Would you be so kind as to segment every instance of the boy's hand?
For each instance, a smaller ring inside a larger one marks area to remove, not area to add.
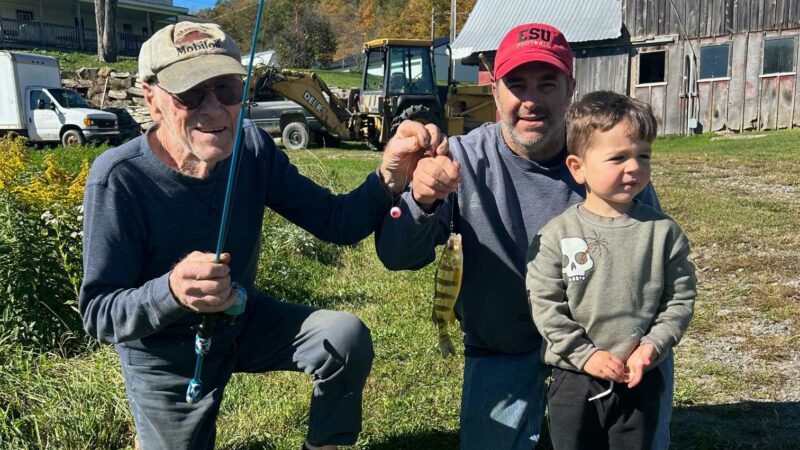
[[[625,366],[621,359],[609,352],[604,350],[599,350],[592,354],[585,364],[583,370],[594,377],[616,382],[621,383],[626,382],[625,375]]]
[[[655,360],[657,355],[654,346],[651,344],[640,344],[634,351],[628,359],[626,363],[626,369],[627,387],[632,388],[639,384],[642,378],[644,372],[644,368],[650,365]]]

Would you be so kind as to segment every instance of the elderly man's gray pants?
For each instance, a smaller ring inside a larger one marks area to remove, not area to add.
[[[362,392],[374,356],[369,330],[359,319],[349,313],[314,309],[308,306],[282,302],[266,296],[248,299],[247,312],[233,326],[219,325],[213,336],[210,352],[205,358],[202,374],[203,398],[192,406],[185,401],[187,384],[194,374],[195,358],[193,336],[188,334],[172,335],[159,334],[141,340],[148,350],[140,350],[121,345],[117,346],[140,449],[213,449],[216,432],[215,423],[225,387],[233,372],[300,371],[313,375],[313,389],[309,417],[307,440],[315,444],[353,444],[361,430]],[[270,402],[270,392],[263,392],[263,402]]]

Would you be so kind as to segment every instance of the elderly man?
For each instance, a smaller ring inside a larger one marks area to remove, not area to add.
[[[213,449],[216,418],[225,387],[233,372],[302,371],[314,377],[305,449],[354,443],[361,428],[362,392],[374,355],[369,330],[356,316],[281,301],[254,289],[264,208],[268,207],[321,239],[342,244],[354,243],[369,235],[391,208],[393,194],[402,190],[410,165],[421,157],[407,151],[427,147],[445,148],[435,130],[420,130],[419,136],[404,135],[411,146],[398,145],[385,153],[380,169],[368,175],[363,184],[347,194],[335,195],[301,175],[266,133],[246,122],[227,242],[219,262],[215,262],[215,249],[245,74],[235,42],[216,25],[182,22],[157,31],[142,47],[138,64],[145,101],[155,123],[146,134],[98,156],[85,186],[84,277],[79,303],[86,331],[98,340],[116,345],[139,445],[145,449]],[[213,343],[202,368],[203,395],[196,404],[187,404],[184,396],[195,367],[194,334],[202,313],[217,313],[229,307],[237,296],[230,282],[237,281],[250,296],[245,311],[230,325],[219,323],[214,332]]]
[[[450,137],[449,145],[452,158],[442,155],[421,160],[414,171],[411,191],[404,193],[399,204],[404,213],[398,220],[386,219],[376,235],[377,253],[388,269],[419,269],[434,260],[434,247],[446,241],[452,221],[455,231],[462,234],[464,261],[463,281],[455,311],[464,331],[465,355],[464,380],[461,403],[461,449],[530,449],[538,443],[544,407],[545,368],[540,359],[541,338],[534,325],[525,289],[526,254],[531,240],[545,223],[585,197],[585,188],[574,181],[566,166],[564,113],[575,90],[572,53],[563,33],[549,25],[533,23],[516,26],[504,36],[495,54],[493,93],[500,117],[499,123],[485,125],[465,136]],[[662,366],[667,384],[656,448],[665,448],[669,443],[668,426],[671,401],[672,361],[671,354]],[[648,205],[659,206],[651,185],[637,197]],[[403,141],[396,137],[385,147],[390,150]]]

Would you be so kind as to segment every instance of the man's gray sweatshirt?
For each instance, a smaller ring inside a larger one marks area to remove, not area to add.
[[[190,325],[199,322],[199,315],[179,305],[168,287],[168,275],[172,267],[192,251],[215,252],[231,158],[218,163],[209,177],[202,179],[192,178],[169,168],[154,155],[144,135],[99,155],[93,164],[87,181],[84,202],[85,211],[83,249],[84,277],[79,298],[80,311],[86,332],[102,341],[140,347],[140,340],[152,335],[192,335]],[[301,175],[267,134],[246,120],[244,127],[244,144],[232,203],[230,223],[224,250],[231,254],[231,279],[241,284],[252,294],[260,250],[261,227],[266,206],[321,239],[341,244],[355,243],[369,235],[391,207],[391,197],[374,171],[363,184],[347,194],[335,195]]]
[[[654,345],[658,357],[648,368],[655,367],[680,340],[692,316],[696,293],[694,267],[688,259],[690,249],[687,238],[676,223],[663,213],[636,202],[629,213],[613,218],[596,215],[579,205],[573,206],[544,226],[531,245],[526,281],[533,319],[544,339],[542,357],[545,363],[567,370],[581,371],[588,358],[598,350],[609,351],[624,361],[639,344],[648,343]]]
[[[462,234],[464,261],[463,281],[456,308],[469,352],[508,353],[530,352],[539,349],[542,341],[532,321],[525,288],[526,253],[531,240],[543,225],[572,205],[582,201],[586,191],[571,176],[565,164],[566,150],[547,162],[537,163],[519,156],[509,148],[502,137],[499,123],[483,125],[466,135],[449,137],[449,145],[453,158],[461,164],[462,180],[455,194],[451,195],[430,214],[425,213],[415,202],[410,192],[404,193],[399,203],[404,213],[397,219],[386,218],[376,234],[377,253],[386,267],[393,270],[419,269],[435,259],[435,246],[444,243],[449,233],[451,218],[455,212],[454,223],[456,230]],[[658,207],[655,192],[649,187],[638,197],[645,203]]]

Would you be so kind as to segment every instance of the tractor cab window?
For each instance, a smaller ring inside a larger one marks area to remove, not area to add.
[[[369,52],[367,57],[366,72],[363,91],[382,91],[384,84],[384,51],[377,49]]]
[[[429,51],[428,47],[390,47],[390,66],[388,94],[433,94],[434,90]]]

